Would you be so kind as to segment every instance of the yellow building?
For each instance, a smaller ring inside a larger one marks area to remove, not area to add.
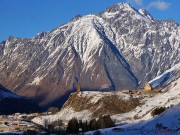
[[[152,90],[152,87],[150,83],[147,83],[144,88],[144,90],[148,91]]]

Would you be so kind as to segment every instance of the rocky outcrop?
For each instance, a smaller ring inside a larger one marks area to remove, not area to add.
[[[128,112],[132,110],[137,107],[140,103],[139,99],[137,98],[130,97],[130,95],[123,94],[123,93],[119,91],[120,92],[88,92],[72,93],[61,109],[60,113],[67,109],[71,108],[74,112],[82,112],[85,110],[91,112],[92,117],[98,117],[102,115],[108,114],[109,115],[118,114]]]

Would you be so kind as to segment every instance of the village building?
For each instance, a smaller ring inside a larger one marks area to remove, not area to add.
[[[130,90],[122,90],[120,91],[126,94],[129,94],[130,92]]]
[[[147,83],[144,88],[144,90],[148,91],[152,90],[152,87],[150,83]]]
[[[0,126],[0,132],[7,131],[12,131],[13,129],[13,128],[9,126],[4,123],[1,123]]]
[[[153,89],[152,85],[149,83],[147,83],[144,88],[145,89],[131,90],[120,90],[124,93],[127,94],[138,94],[138,95],[142,94],[145,95],[143,94],[148,95],[153,95],[157,94],[161,92],[159,89]]]

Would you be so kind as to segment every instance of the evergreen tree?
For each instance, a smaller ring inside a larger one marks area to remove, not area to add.
[[[79,120],[79,132],[84,132],[82,131],[83,129],[83,124],[82,120]],[[81,130],[80,131],[80,129],[81,129]]]
[[[87,121],[85,122],[83,122],[82,125],[82,132],[86,132],[89,131],[88,125]]]
[[[112,120],[109,115],[105,115],[107,116],[102,116],[98,119],[97,124],[97,128],[99,129],[113,127],[114,125],[114,124]]]
[[[67,130],[68,133],[78,133],[79,131],[79,126],[78,122],[76,118],[72,118],[68,123]]]
[[[47,130],[48,126],[48,120],[46,118],[44,121],[44,126]]]
[[[89,124],[89,128],[90,130],[94,130],[98,129],[97,126],[97,124],[96,119],[92,119]]]
[[[103,117],[102,116],[100,117],[99,118],[97,122],[97,125],[98,129],[106,128],[105,122]]]
[[[105,115],[107,116],[103,116],[104,122],[105,122],[106,128],[113,127],[114,125],[114,123],[110,117],[110,115]]]

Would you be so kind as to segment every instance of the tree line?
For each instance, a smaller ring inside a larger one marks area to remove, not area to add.
[[[109,115],[105,115],[107,116],[102,116],[97,119],[98,120],[94,119],[93,119],[88,122],[87,121],[83,122],[81,121],[83,120],[78,121],[76,118],[72,118],[68,123],[67,129],[66,130],[67,132],[72,134],[74,133],[85,132],[99,129],[113,127],[114,125],[114,123]]]

